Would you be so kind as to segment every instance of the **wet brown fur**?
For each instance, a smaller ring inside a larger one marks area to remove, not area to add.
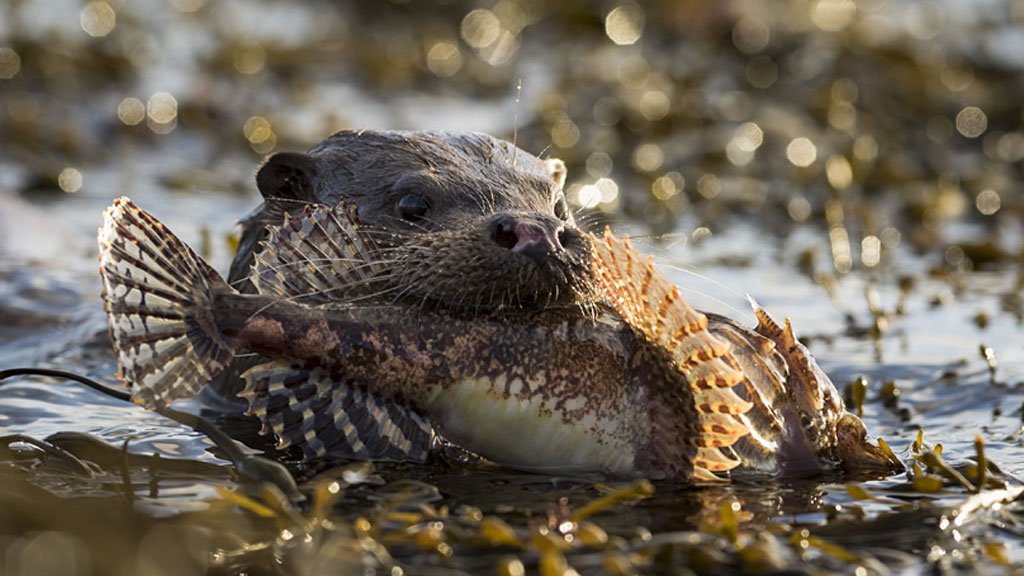
[[[555,216],[554,206],[562,194],[565,167],[557,160],[545,161],[492,136],[474,133],[363,131],[341,131],[313,147],[306,155],[289,154],[270,158],[257,177],[266,202],[243,223],[243,238],[228,279],[234,287],[247,291],[253,253],[265,235],[266,225],[279,225],[285,213],[298,213],[308,202],[335,206],[341,201],[358,207],[358,218],[381,248],[379,256],[387,273],[368,290],[390,301],[486,312],[499,310],[511,313],[561,305],[591,306],[597,299],[590,273],[588,247],[570,213],[563,221]],[[541,263],[497,246],[489,236],[488,224],[501,215],[531,219],[564,228],[560,238],[565,249]],[[395,205],[407,194],[422,196],[431,208],[422,220],[411,224],[396,216]],[[367,292],[365,287],[352,287],[352,293]]]

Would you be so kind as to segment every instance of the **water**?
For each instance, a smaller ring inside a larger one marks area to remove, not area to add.
[[[864,423],[909,463],[918,430],[960,471],[976,457],[976,435],[1012,488],[1024,473],[1024,331],[1021,169],[1024,149],[1018,93],[1021,3],[984,3],[1005,17],[986,21],[952,3],[831,3],[705,7],[648,6],[638,45],[615,46],[603,10],[580,3],[484,3],[474,18],[457,5],[173,1],[87,5],[61,2],[13,3],[0,8],[0,46],[19,55],[0,57],[0,243],[0,367],[52,365],[114,384],[96,273],[95,231],[110,200],[126,193],[226,271],[236,222],[258,204],[251,175],[266,152],[304,148],[340,127],[481,130],[512,137],[516,84],[523,79],[517,138],[526,149],[567,160],[569,199],[595,219],[636,235],[695,306],[752,322],[747,293],[777,317],[787,316],[840,389],[860,375],[868,379]],[[558,574],[562,556],[580,573],[610,571],[623,562],[642,572],[778,569],[896,572],[1003,570],[1002,561],[1024,562],[1020,503],[994,489],[975,496],[947,481],[934,493],[900,475],[889,478],[751,479],[704,490],[660,482],[649,498],[623,501],[577,524],[571,514],[625,483],[601,478],[550,478],[455,462],[311,470],[288,460],[311,501],[332,493],[333,506],[291,509],[262,493],[236,507],[230,468],[201,433],[67,382],[20,377],[0,387],[0,434],[52,442],[50,453],[23,443],[0,444],[0,543],[9,573],[38,573],[46,566],[68,573],[301,572],[391,569],[392,559],[410,573],[515,569],[514,560]],[[495,545],[493,518],[510,524],[514,544]],[[115,28],[93,39],[106,25],[102,5],[117,13]],[[810,165],[797,144],[800,136],[814,143]],[[900,391],[895,401],[880,394],[888,380]],[[608,540],[583,535],[597,525]],[[979,349],[994,353],[994,374]]]

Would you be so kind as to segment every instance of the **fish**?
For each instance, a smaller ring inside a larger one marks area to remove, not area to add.
[[[699,483],[720,482],[743,472],[808,475],[832,468],[889,470],[896,464],[870,441],[862,421],[846,410],[835,387],[796,338],[788,320],[781,326],[752,301],[759,323],[755,330],[688,306],[677,287],[624,237],[590,234],[594,278],[605,301],[594,314],[558,306],[529,315],[467,315],[385,302],[345,300],[331,296],[335,287],[374,277],[374,245],[351,206],[308,206],[271,229],[252,267],[256,294],[240,294],[161,222],[125,197],[108,207],[98,234],[103,295],[120,380],[130,388],[133,401],[151,410],[193,395],[227,366],[239,348],[273,359],[243,373],[249,414],[262,421],[262,434],[275,434],[281,448],[297,446],[307,458],[322,458],[343,446],[349,455],[369,441],[383,442],[400,451],[426,430],[439,430],[448,440],[499,465],[537,473],[641,476]],[[352,410],[373,398],[389,404]],[[398,406],[401,414],[380,414],[390,405]]]

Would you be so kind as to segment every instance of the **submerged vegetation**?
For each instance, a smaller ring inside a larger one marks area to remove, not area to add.
[[[48,448],[6,450],[0,499],[6,513],[0,527],[7,540],[6,564],[10,574],[75,573],[131,574],[254,573],[310,574],[337,573],[477,573],[488,568],[499,574],[663,573],[689,570],[696,574],[765,573],[776,571],[878,573],[927,561],[942,571],[1010,567],[1010,553],[991,527],[1018,534],[1022,487],[987,459],[979,436],[974,461],[954,468],[942,459],[942,447],[927,445],[920,433],[908,450],[913,471],[901,480],[893,480],[880,494],[858,482],[846,483],[847,504],[822,507],[822,520],[781,519],[748,503],[757,489],[748,485],[682,491],[643,480],[615,484],[508,476],[496,470],[416,470],[390,465],[378,471],[369,463],[334,466],[301,484],[308,501],[298,507],[273,484],[238,486],[219,469],[188,462],[169,464],[159,458],[139,459],[110,447],[78,445],[83,461],[110,462],[112,469],[86,464],[65,450],[75,445],[73,437],[52,438]],[[666,505],[678,508],[677,498],[691,499],[690,529],[652,533],[638,520]],[[163,499],[176,500],[175,487],[192,483],[214,486],[217,492],[198,505],[178,502],[173,515],[159,505]],[[474,483],[511,488],[494,495],[442,493],[429,481],[470,482],[464,474],[475,475]],[[519,498],[540,490],[550,496],[540,501]],[[885,541],[897,526],[899,542]],[[92,485],[94,493],[83,493],[82,485]],[[25,439],[7,437],[8,445]],[[673,494],[658,497],[664,487]]]
[[[98,295],[93,237],[103,207],[121,193],[143,198],[223,267],[231,255],[230,226],[256,203],[252,170],[268,152],[305,148],[338,129],[353,127],[483,130],[568,162],[568,199],[592,221],[636,231],[666,265],[681,264],[715,280],[709,288],[685,270],[675,277],[692,303],[740,307],[747,291],[778,315],[792,315],[798,332],[876,436],[909,471],[889,478],[748,479],[707,487],[527,475],[441,457],[428,465],[325,463],[312,469],[279,453],[297,477],[305,502],[294,503],[272,487],[241,483],[199,433],[72,386],[39,379],[10,381],[0,391],[0,574],[382,573],[763,573],[1012,572],[1024,558],[1024,458],[1024,197],[1019,190],[1024,168],[1024,3],[891,0],[568,2],[489,0],[477,2],[93,1],[13,1],[0,6],[0,311],[0,367],[45,363],[113,381]]]

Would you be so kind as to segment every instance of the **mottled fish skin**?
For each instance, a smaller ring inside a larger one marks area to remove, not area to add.
[[[522,469],[546,472],[600,472],[716,482],[731,470],[800,471],[840,464],[853,467],[876,461],[859,419],[845,412],[833,386],[788,329],[779,329],[765,314],[757,331],[690,309],[676,288],[624,239],[591,236],[595,277],[608,301],[588,316],[573,308],[551,308],[527,317],[468,317],[401,306],[358,306],[334,303],[312,305],[281,297],[324,282],[323,271],[311,264],[299,277],[263,275],[267,294],[239,295],[157,221],[124,198],[109,209],[101,235],[101,266],[120,372],[139,403],[154,407],[191,393],[225,361],[225,352],[240,346],[280,361],[282,369],[315,370],[320,376],[274,397],[270,386],[287,387],[287,379],[252,376],[246,394],[268,428],[314,452],[331,420],[318,417],[309,399],[329,396],[331,382],[340,381],[398,403],[427,418],[451,440],[495,462]],[[275,422],[264,400],[304,407],[289,413],[299,423]],[[278,239],[281,254],[303,236]],[[191,375],[174,367],[199,365],[205,368]],[[290,282],[288,290],[277,291],[275,282]]]
[[[318,368],[356,382],[371,382],[374,393],[383,398],[397,399],[428,415],[447,438],[496,462],[525,469],[572,472],[602,471],[618,474],[659,471],[636,463],[649,439],[651,427],[645,406],[652,400],[640,371],[629,371],[642,352],[628,328],[616,320],[595,321],[553,312],[536,316],[530,324],[460,319],[396,307],[310,308],[260,296],[218,294],[217,324],[228,331],[238,330],[236,339],[248,349]]]

